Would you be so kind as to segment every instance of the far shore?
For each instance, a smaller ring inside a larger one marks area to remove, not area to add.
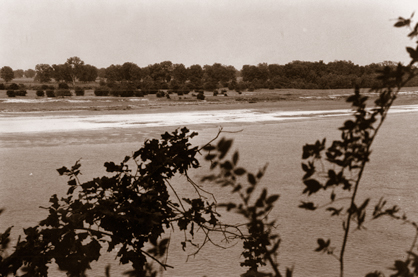
[[[13,116],[66,115],[131,114],[167,113],[178,112],[218,110],[257,109],[276,111],[296,111],[350,109],[350,104],[346,102],[346,98],[353,93],[353,89],[329,90],[306,90],[288,89],[268,90],[264,89],[253,92],[244,92],[240,95],[234,91],[228,91],[227,96],[213,96],[211,92],[205,92],[206,99],[202,101],[195,98],[192,93],[182,96],[174,94],[170,95],[170,99],[164,98],[158,98],[154,95],[148,95],[142,98],[100,97],[94,96],[94,91],[86,91],[86,95],[61,98],[36,97],[35,91],[29,91],[26,97],[9,98],[0,91],[0,116],[5,117]],[[418,104],[418,88],[404,88],[396,101],[394,105],[411,105]],[[377,96],[366,89],[361,91],[370,97],[370,105]]]

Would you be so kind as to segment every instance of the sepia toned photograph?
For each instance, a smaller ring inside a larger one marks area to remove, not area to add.
[[[418,27],[417,0],[73,0],[0,0],[0,276],[39,277],[216,277],[337,277],[418,277]]]

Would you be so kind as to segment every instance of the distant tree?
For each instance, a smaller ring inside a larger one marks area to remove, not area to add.
[[[57,82],[62,82],[60,81],[68,82],[72,82],[72,79],[70,73],[70,66],[67,64],[54,64],[50,67],[52,67],[52,78]]]
[[[121,72],[120,73],[123,80],[130,81],[139,81],[141,78],[141,70],[139,67],[139,66],[134,63],[130,62],[126,62],[121,66],[120,70]]]
[[[173,67],[172,75],[174,79],[175,80],[180,83],[183,84],[185,83],[188,78],[188,74],[189,72],[183,64],[174,64]]]
[[[42,83],[48,82],[51,81],[52,76],[53,74],[53,70],[51,66],[47,64],[37,64],[35,68],[36,74],[36,75],[35,79]]]
[[[36,73],[35,70],[31,69],[29,69],[25,71],[24,74],[26,78],[31,78],[35,77]]]
[[[14,73],[12,68],[8,66],[5,66],[0,69],[0,76],[6,83],[14,79]]]
[[[165,61],[160,63],[156,63],[147,67],[149,71],[149,75],[154,81],[159,82],[169,82],[171,79],[173,67],[173,65],[171,61]]]
[[[102,68],[98,69],[98,77],[101,78],[106,78],[106,68]]]
[[[123,80],[122,67],[121,65],[115,65],[113,64],[106,68],[105,77],[106,77],[108,82],[114,82],[118,81],[119,82]]]
[[[187,69],[190,82],[196,87],[197,84],[201,85],[202,83],[203,74],[203,70],[201,66],[196,64],[191,66]]]
[[[69,75],[70,75],[73,86],[75,89],[76,80],[79,79],[83,69],[84,63],[79,57],[74,56],[67,59],[67,61],[65,64],[69,66],[68,71],[69,69]]]
[[[82,67],[80,72],[79,75],[79,81],[84,82],[94,82],[98,76],[98,69],[94,66],[87,64]]]
[[[18,70],[14,70],[14,77],[16,78],[20,78],[24,77],[24,70],[20,69],[16,69]]]

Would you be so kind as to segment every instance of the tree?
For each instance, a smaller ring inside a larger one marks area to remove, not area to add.
[[[84,82],[95,82],[98,76],[98,69],[94,66],[87,64],[81,68],[79,75],[79,81]]]
[[[67,82],[71,82],[72,80],[70,73],[70,66],[67,64],[57,64],[59,65],[53,64],[52,67],[52,77],[56,82],[60,82],[62,81]]]
[[[24,71],[22,69],[18,69],[13,71],[14,73],[14,77],[17,78],[22,78],[24,75]]]
[[[69,66],[67,67],[74,89],[77,79],[79,79],[83,69],[84,63],[79,57],[73,56],[75,57],[72,57],[68,58],[65,64],[65,65]]]
[[[119,82],[123,80],[122,66],[120,65],[113,65],[113,64],[106,68],[105,78],[106,77],[108,82],[112,82],[119,81]]]
[[[29,69],[25,71],[24,74],[26,78],[31,78],[35,77],[36,73],[35,70],[31,69]]]
[[[14,73],[12,68],[8,66],[5,66],[0,69],[0,77],[7,83],[12,80],[14,79]]]
[[[53,74],[53,70],[51,66],[47,64],[37,64],[35,68],[36,74],[36,75],[35,79],[42,83],[48,82],[51,81],[52,76]]]
[[[370,159],[372,145],[387,116],[390,109],[402,87],[418,75],[418,45],[416,48],[406,47],[412,61],[406,66],[399,63],[395,66],[391,64],[385,66],[379,73],[378,78],[381,82],[380,86],[370,89],[379,95],[375,101],[372,109],[367,108],[368,97],[361,94],[358,86],[353,95],[347,98],[347,102],[352,104],[354,111],[354,118],[346,121],[339,129],[341,133],[341,139],[334,140],[330,146],[326,148],[326,139],[318,140],[313,144],[306,144],[303,148],[303,158],[302,168],[305,173],[303,180],[305,187],[304,191],[308,196],[328,192],[330,201],[321,205],[310,201],[302,201],[300,208],[312,211],[319,209],[325,209],[330,215],[342,218],[343,233],[341,246],[338,253],[330,238],[317,238],[318,246],[315,251],[329,254],[338,259],[339,263],[339,276],[344,277],[345,262],[344,258],[350,235],[353,230],[352,224],[357,225],[355,230],[362,230],[366,222],[387,216],[409,225],[415,229],[416,235],[412,240],[412,245],[404,260],[396,260],[392,270],[397,272],[390,276],[418,276],[418,254],[414,252],[418,235],[418,223],[411,220],[405,215],[401,213],[399,207],[386,205],[387,201],[382,197],[376,203],[371,216],[369,205],[373,199],[368,198],[361,202],[357,201],[359,189],[365,168]],[[410,26],[412,15],[410,19],[399,18],[394,27]],[[418,22],[408,36],[412,38],[418,38]],[[382,272],[377,271],[367,274],[367,277],[374,277],[383,276]],[[324,160],[329,164],[329,169],[324,168]]]
[[[172,73],[173,79],[180,83],[180,84],[184,84],[188,78],[188,74],[189,72],[183,64],[174,64],[173,67]]]

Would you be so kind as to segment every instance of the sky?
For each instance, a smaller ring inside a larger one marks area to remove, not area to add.
[[[69,57],[78,56],[86,63],[100,68],[132,61],[141,67],[165,61],[187,65],[220,63],[233,66],[239,70],[246,64],[255,65],[260,63],[285,64],[295,60],[331,62],[337,60],[345,60],[361,65],[385,61],[408,62],[405,46],[414,46],[415,42],[407,38],[408,30],[392,27],[399,16],[407,18],[418,8],[418,0],[87,0],[0,0],[0,67],[9,66],[15,69],[34,69],[37,64],[63,64]]]

